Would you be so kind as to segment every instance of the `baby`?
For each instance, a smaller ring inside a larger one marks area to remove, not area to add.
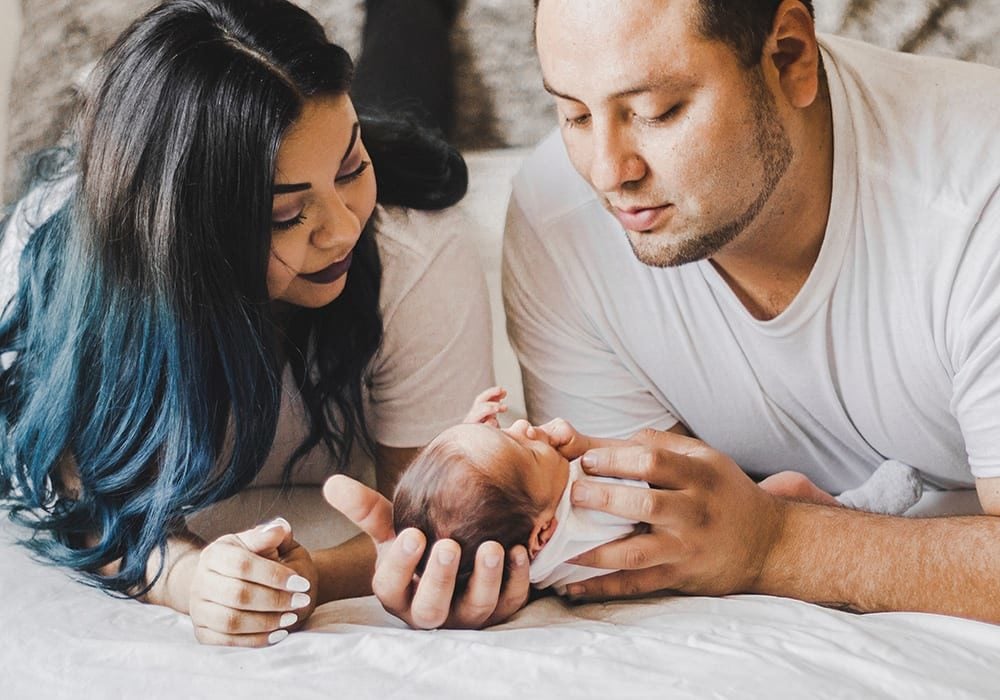
[[[393,504],[395,531],[414,526],[426,534],[430,542],[445,538],[454,539],[462,548],[456,590],[464,589],[472,572],[477,548],[483,542],[496,541],[506,550],[518,544],[526,546],[530,560],[530,581],[537,589],[552,587],[561,594],[567,585],[609,572],[568,562],[573,558],[600,545],[632,534],[637,522],[598,511],[571,507],[571,484],[584,475],[577,459],[570,463],[551,445],[548,434],[520,419],[509,428],[501,428],[496,415],[507,410],[502,401],[507,392],[496,386],[480,394],[462,424],[446,429],[416,456],[396,487]],[[839,502],[797,472],[786,472],[762,481],[761,487],[778,495],[798,496],[818,502],[901,513],[919,499],[921,483],[915,469],[889,460],[860,488],[841,495],[849,500]],[[645,482],[586,476],[592,479],[649,488]],[[422,572],[431,548],[427,546],[417,572]]]

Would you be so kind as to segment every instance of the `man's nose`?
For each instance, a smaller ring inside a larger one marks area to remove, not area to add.
[[[594,138],[590,177],[592,186],[601,193],[615,193],[628,183],[641,180],[645,173],[645,166],[625,128],[614,125],[594,130]]]

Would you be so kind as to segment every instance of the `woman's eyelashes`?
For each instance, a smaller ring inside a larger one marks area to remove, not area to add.
[[[362,160],[360,165],[350,172],[343,175],[339,175],[336,179],[337,184],[348,184],[359,178],[370,166],[372,162]]]
[[[306,218],[302,212],[291,218],[278,221],[272,221],[272,227],[277,230],[288,230],[304,222]]]

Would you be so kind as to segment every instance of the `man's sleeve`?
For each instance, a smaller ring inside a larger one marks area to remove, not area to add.
[[[1000,478],[1000,189],[997,189],[982,212],[970,238],[969,243],[956,277],[949,309],[949,348],[954,373],[952,406],[965,440],[971,471],[976,478]]]
[[[604,338],[579,302],[560,266],[558,251],[549,250],[519,204],[516,185],[509,205],[504,241],[502,283],[508,335],[520,363],[529,420],[537,424],[559,416],[568,420],[581,432],[604,437],[626,437],[643,428],[669,429],[677,422],[670,412],[635,375]]]

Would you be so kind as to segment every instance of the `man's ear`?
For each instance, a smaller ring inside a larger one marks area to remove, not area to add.
[[[815,30],[815,23],[807,7],[799,0],[783,0],[776,11],[771,33],[764,44],[763,59],[765,71],[775,69],[781,90],[790,104],[796,108],[803,109],[811,106],[819,94],[820,82],[820,55]]]

